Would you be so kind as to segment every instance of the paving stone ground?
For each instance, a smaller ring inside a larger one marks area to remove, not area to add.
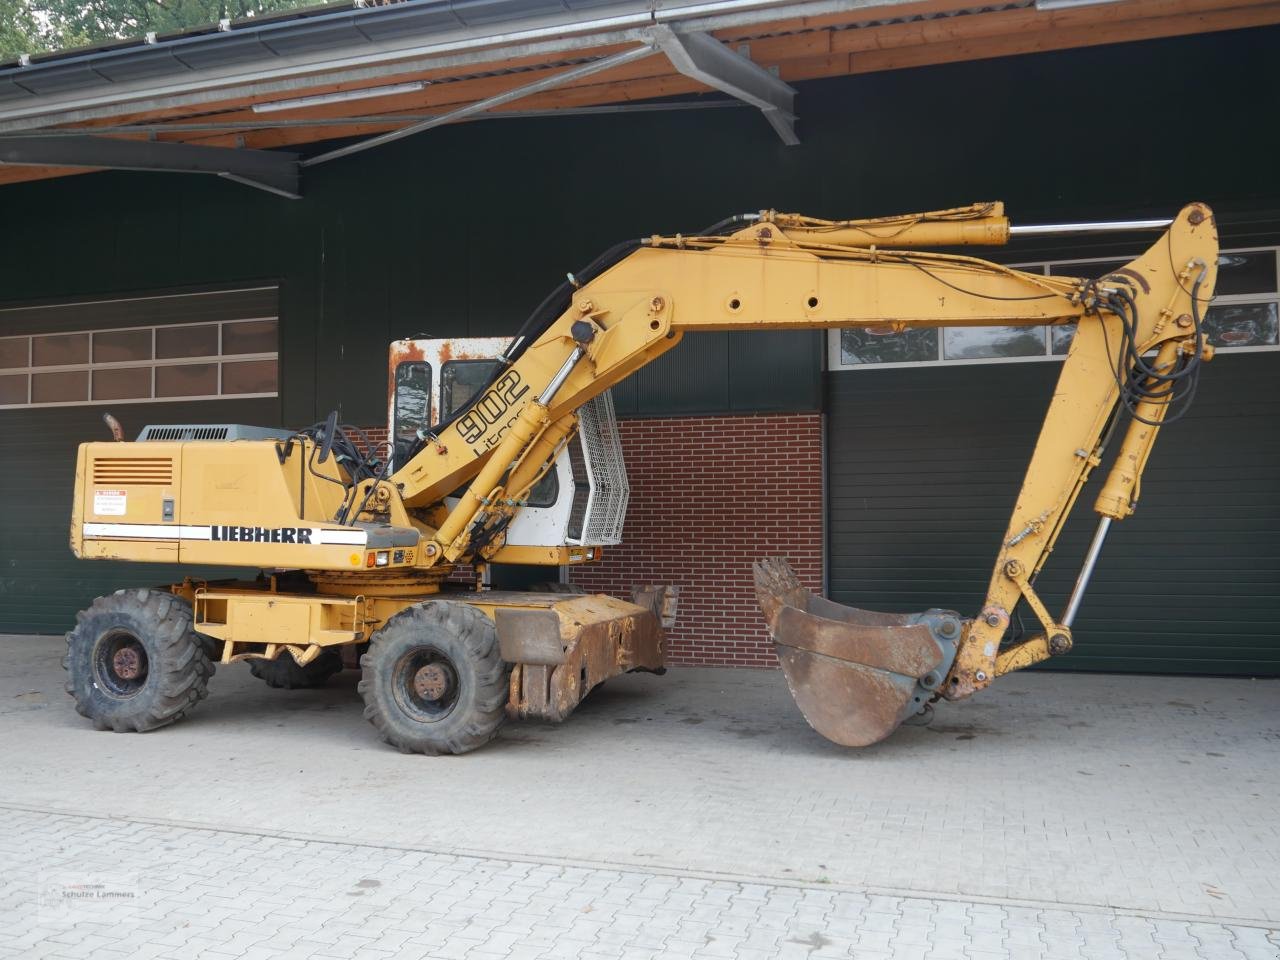
[[[845,751],[817,738],[794,710],[779,674],[763,671],[689,670],[610,681],[566,725],[512,724],[492,747],[463,758],[408,758],[380,744],[361,716],[352,673],[320,691],[269,691],[239,665],[219,670],[207,701],[182,724],[144,736],[98,733],[74,713],[61,688],[58,638],[0,638],[0,809],[0,956],[123,957],[737,957],[1121,958],[1280,958],[1280,685],[1273,681],[1032,674],[1013,676],[965,704],[943,706],[932,728],[906,729],[868,751]]]
[[[510,958],[737,958],[751,960],[824,958],[962,960],[989,958],[1128,958],[1132,960],[1273,960],[1280,955],[1280,932],[1253,926],[1144,917],[1114,912],[877,895],[820,886],[796,886],[434,854],[426,852],[11,810],[0,848],[0,925],[5,930],[0,956],[18,958],[239,958]]]

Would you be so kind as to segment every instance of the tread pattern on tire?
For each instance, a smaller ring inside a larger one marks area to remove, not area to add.
[[[249,666],[251,674],[265,682],[268,686],[279,689],[304,689],[322,687],[332,677],[343,670],[342,654],[336,649],[322,650],[317,658],[304,666],[299,666],[290,653],[282,653],[276,660],[250,659]]]
[[[365,702],[364,716],[373,724],[382,740],[404,752],[430,755],[466,753],[481,747],[496,736],[506,716],[505,708],[509,697],[509,666],[500,657],[494,624],[481,611],[462,601],[433,600],[412,606],[393,617],[372,637],[367,651],[361,658],[362,678],[357,687]],[[398,705],[392,688],[394,668],[402,656],[418,647],[429,644],[448,654],[455,664],[463,688],[454,711],[442,720],[426,723],[409,718]]]
[[[95,729],[122,732],[145,732],[177,722],[207,694],[207,685],[216,668],[207,655],[203,641],[193,628],[191,606],[182,598],[163,590],[145,588],[122,590],[95,600],[91,606],[77,614],[77,626],[66,634],[67,651],[61,663],[68,674],[65,690],[75,701],[77,712],[94,722]],[[110,699],[96,690],[92,668],[95,644],[101,632],[95,628],[101,617],[116,618],[131,617],[148,652],[147,684],[131,699]]]

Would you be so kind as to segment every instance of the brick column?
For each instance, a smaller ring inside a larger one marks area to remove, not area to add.
[[[572,569],[569,579],[587,590],[627,598],[635,584],[679,584],[678,621],[669,636],[668,660],[675,664],[774,667],[777,661],[754,597],[750,563],[765,556],[787,556],[804,585],[820,593],[822,570],[822,423],[820,414],[802,414],[626,419],[619,424],[632,492],[622,545],[605,549],[604,561]]]

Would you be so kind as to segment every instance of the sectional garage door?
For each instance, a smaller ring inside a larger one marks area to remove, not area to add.
[[[1280,676],[1280,389],[1280,352],[1222,354],[1205,368],[1197,400],[1188,418],[1165,430],[1147,471],[1137,515],[1115,526],[1075,626],[1076,650],[1052,665],[1067,669]],[[972,615],[979,608],[996,554],[1059,364],[1042,362],[849,370],[827,375],[830,594],[836,601],[897,612],[944,606]],[[1060,614],[1095,524],[1091,506],[1102,475],[1094,474],[1037,586],[1053,612]],[[1022,618],[1030,631],[1036,626],[1024,606]]]
[[[0,633],[59,633],[71,628],[75,613],[98,595],[120,587],[168,582],[188,572],[158,565],[75,560],[68,548],[68,531],[78,443],[110,438],[101,416],[108,410],[124,424],[126,439],[134,439],[146,423],[243,422],[270,425],[279,421],[277,292],[274,286],[0,309],[0,502]]]

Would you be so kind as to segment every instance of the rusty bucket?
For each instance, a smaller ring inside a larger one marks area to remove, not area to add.
[[[754,564],[755,589],[792,696],[811,727],[828,739],[845,746],[866,746],[884,739],[902,723],[927,714],[953,662],[962,627],[961,616],[951,611],[936,609],[916,614],[885,614],[841,605],[814,595],[801,584],[786,559],[765,559]]]

